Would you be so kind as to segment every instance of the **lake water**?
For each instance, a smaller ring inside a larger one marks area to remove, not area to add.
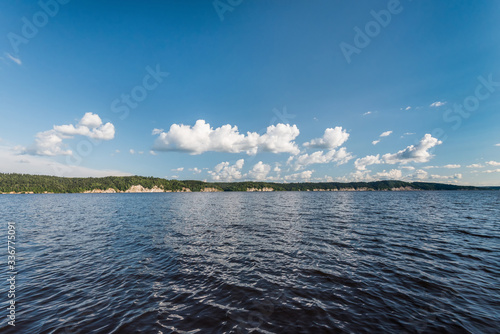
[[[0,332],[7,333],[366,333],[500,333],[500,191],[437,192],[329,192],[94,194],[0,195],[2,255],[2,272],[7,273],[7,222],[15,222],[17,243],[16,330],[7,325],[7,284],[4,278]]]

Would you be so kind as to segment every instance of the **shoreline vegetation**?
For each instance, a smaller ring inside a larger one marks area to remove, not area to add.
[[[147,193],[170,192],[214,192],[233,191],[256,192],[283,191],[411,191],[434,190],[499,190],[500,187],[480,187],[421,182],[409,182],[394,180],[367,182],[351,182],[347,183],[337,182],[303,183],[280,183],[247,181],[239,182],[207,182],[195,180],[169,180],[161,178],[136,176],[113,176],[97,178],[75,178],[38,175],[8,173],[0,173],[0,194],[31,194],[64,193]]]

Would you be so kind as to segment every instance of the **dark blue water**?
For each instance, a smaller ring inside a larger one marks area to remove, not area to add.
[[[457,192],[337,192],[112,194],[0,195],[2,273],[7,273],[7,221],[16,222],[17,236],[16,330],[7,325],[7,282],[1,293],[2,310],[0,332],[17,333],[429,333],[500,333],[500,191]]]

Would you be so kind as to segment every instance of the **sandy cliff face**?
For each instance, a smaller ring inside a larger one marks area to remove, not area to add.
[[[125,191],[117,191],[113,188],[109,188],[105,190],[99,189],[95,189],[82,192],[85,193],[148,193],[171,192],[192,192],[191,189],[183,187],[182,189],[178,190],[164,190],[163,188],[156,186],[150,189],[146,188],[141,185],[134,185]],[[364,187],[355,189],[351,187],[352,188],[330,189],[313,189],[312,191],[376,191],[373,189]],[[385,189],[381,191],[421,191],[420,189],[416,189],[409,186],[404,187],[396,187],[389,189]],[[276,191],[270,187],[265,187],[261,189],[255,188],[247,188],[246,191],[249,192],[267,192]],[[205,187],[200,190],[200,192],[220,192],[223,191],[214,187]],[[33,194],[33,192],[16,192],[0,193],[1,194]],[[46,194],[51,192],[43,192]],[[310,191],[312,190],[307,189],[306,191]]]
[[[319,192],[324,191],[337,191],[339,190],[335,188],[333,189],[313,189],[313,191],[321,191]]]
[[[269,187],[265,187],[261,189],[253,188],[247,188],[246,192],[254,192],[258,191],[259,192],[263,191],[265,192],[274,191],[274,189]]]
[[[163,189],[156,186],[150,189],[149,188],[145,188],[141,185],[134,185],[125,191],[125,193],[151,193],[164,192],[164,190]]]
[[[175,191],[169,190],[165,190],[165,192],[193,192],[188,188],[183,187],[182,189],[178,190],[173,190]]]
[[[211,187],[207,187],[202,189],[201,188],[200,192],[221,192],[221,190],[216,188]]]
[[[90,191],[86,191],[83,193],[153,193],[172,192],[171,190],[164,190],[163,188],[156,186],[155,185],[152,189],[146,188],[141,185],[133,185],[128,189],[124,191],[117,191],[114,189],[110,188],[106,190],[95,189]],[[181,190],[177,190],[173,191],[174,192],[190,192],[192,191],[188,188],[184,188],[184,186]],[[213,188],[205,188],[208,189],[213,189],[213,191],[218,191],[217,189]],[[209,190],[204,190],[207,191]]]
[[[95,189],[83,192],[86,193],[151,193],[164,192],[164,190],[163,189],[156,186],[155,185],[152,189],[146,188],[141,185],[134,185],[125,191],[116,191],[116,190],[112,188],[106,189],[108,190]]]
[[[90,190],[88,191],[83,192],[85,193],[116,193],[116,190],[112,188],[110,188],[106,190],[96,189]]]
[[[415,189],[409,186],[405,186],[407,187],[391,188],[392,191],[419,191],[419,189]]]

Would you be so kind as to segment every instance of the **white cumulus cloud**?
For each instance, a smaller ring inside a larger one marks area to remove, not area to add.
[[[69,149],[63,149],[63,136],[59,134],[54,130],[48,130],[50,131],[41,132],[36,135],[35,142],[27,149],[25,153],[32,155],[48,156],[65,155],[71,155],[72,151]]]
[[[50,158],[38,155],[25,155],[21,158],[20,154],[21,152],[10,147],[0,145],[0,171],[7,173],[21,173],[28,174],[49,175],[65,177],[94,177],[117,176],[128,176],[133,174],[116,170],[100,170],[64,163],[57,162]]]
[[[370,155],[363,158],[359,158],[354,162],[355,168],[359,171],[365,171],[367,166],[375,164],[379,164],[383,162],[380,159],[380,155]]]
[[[210,151],[233,153],[245,152],[250,155],[254,155],[259,151],[278,153],[285,152],[295,154],[299,153],[299,149],[294,141],[300,132],[296,125],[282,124],[272,125],[268,127],[266,133],[261,135],[255,132],[247,132],[247,134],[241,134],[236,126],[232,126],[228,124],[214,129],[207,123],[203,120],[197,120],[194,126],[180,124],[173,124],[170,128],[168,132],[159,132],[159,128],[152,132],[159,135],[154,144],[154,149],[158,151],[178,151],[187,152],[194,155]]]
[[[383,133],[379,135],[379,138],[386,137],[392,134],[394,132],[392,131],[387,131],[383,132]],[[374,145],[377,145],[381,140],[380,139],[372,141],[373,146]]]
[[[339,147],[347,141],[350,135],[341,127],[338,126],[334,128],[327,128],[324,133],[323,137],[314,139],[309,142],[304,143],[304,147],[318,148],[333,149]]]
[[[461,165],[457,164],[447,164],[449,165],[444,165],[443,168],[450,169],[454,169],[461,168]]]
[[[497,170],[486,170],[481,173],[493,173],[500,172],[500,169],[495,169]]]
[[[324,153],[324,151],[317,151],[310,154],[305,154],[296,156],[294,162],[295,170],[298,170],[312,164],[324,164],[334,162],[338,164],[336,165],[341,165],[346,163],[353,158],[352,154],[346,151],[344,147],[337,150],[333,149]],[[291,162],[292,160],[287,161]]]
[[[417,133],[413,133],[407,132],[403,134],[403,136],[402,134],[400,138],[404,138],[406,136],[414,135]]]
[[[388,172],[385,171],[377,173],[375,176],[382,179],[387,179],[396,180],[401,179],[402,175],[402,171],[397,169],[393,169]]]
[[[374,180],[372,176],[370,174],[371,171],[367,170],[357,170],[357,171],[350,173],[348,177],[345,177],[341,178],[341,181],[346,182],[351,182],[355,181],[357,182],[364,181],[366,182]]]
[[[271,166],[267,164],[265,164],[261,161],[260,161],[256,164],[255,164],[248,174],[251,178],[260,181],[265,180],[267,176],[271,170]]]
[[[115,129],[113,124],[109,122],[103,125],[102,121],[98,115],[90,113],[86,113],[77,126],[72,125],[66,125],[54,126],[54,131],[65,136],[72,136],[79,135],[88,137],[93,139],[102,140],[110,140],[114,138],[115,133]]]
[[[440,107],[446,104],[446,102],[442,101],[435,101],[437,102],[433,102],[430,106],[431,107]]]
[[[77,135],[84,136],[92,139],[101,140],[110,140],[114,138],[115,132],[114,124],[107,122],[109,123],[104,124],[98,115],[89,112],[84,115],[77,125],[55,125],[52,130],[41,132],[36,135],[35,141],[31,146],[26,149],[24,153],[34,155],[54,156],[59,155],[71,155],[72,151],[65,148],[63,141],[65,139],[72,138]]]
[[[458,173],[459,174],[449,175],[451,176],[437,175],[431,175],[431,179],[441,179],[445,180],[452,179],[462,179],[462,174]]]
[[[428,178],[428,174],[425,170],[419,169],[420,170],[416,170],[414,174],[410,175],[410,178],[415,179],[419,179],[419,180]]]
[[[196,167],[192,168],[191,168],[188,170],[194,173],[192,174],[199,174],[203,171],[202,170]]]
[[[312,176],[312,173],[315,172],[311,170],[307,170],[302,172],[288,175],[285,176],[285,180],[290,181],[297,181],[302,180],[300,181],[305,181],[309,180]]]
[[[427,152],[432,148],[443,143],[429,134],[426,134],[417,145],[410,145],[405,149],[393,154],[387,154],[383,155],[383,159],[385,163],[392,164],[399,163],[404,164],[412,162],[419,163],[424,163],[429,161],[433,157],[432,153]]]
[[[485,163],[488,165],[491,166],[500,166],[500,162],[493,161],[489,161]]]
[[[214,181],[222,181],[229,182],[235,180],[241,179],[242,175],[241,170],[244,164],[244,159],[239,159],[233,166],[228,162],[222,162],[215,166],[213,171],[208,171]]]

